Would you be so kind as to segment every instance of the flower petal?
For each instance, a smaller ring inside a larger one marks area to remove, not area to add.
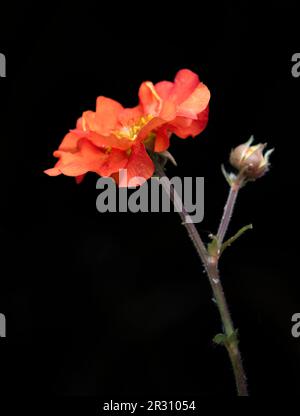
[[[177,72],[175,79],[173,89],[169,95],[169,99],[176,103],[178,105],[185,101],[191,95],[198,85],[200,81],[198,75],[188,69],[184,69]]]
[[[179,116],[188,117],[192,118],[197,119],[198,114],[207,108],[210,98],[210,92],[208,88],[202,83],[200,83],[188,98],[181,104],[179,106],[177,110],[177,115]]]
[[[205,128],[208,122],[209,107],[207,106],[205,110],[198,115],[198,119],[196,120],[189,119],[185,117],[177,117],[172,123],[168,125],[169,130],[174,133],[180,138],[186,138],[190,136],[194,137],[201,133]]]
[[[124,187],[128,186],[129,180],[131,186],[137,186],[141,184],[141,181],[137,178],[143,178],[145,181],[153,175],[154,171],[154,165],[151,159],[146,151],[145,146],[141,143],[139,143],[132,147],[131,155],[130,154],[126,168],[127,170],[127,181],[120,176],[119,179],[119,186]],[[137,179],[134,180],[135,176]]]
[[[80,184],[83,180],[85,176],[85,174],[81,174],[83,175],[76,176],[75,179],[77,184]]]
[[[83,122],[82,117],[78,118],[78,119],[76,123],[76,129],[84,131]]]
[[[135,143],[137,143],[143,141],[147,138],[149,134],[162,125],[166,123],[165,120],[164,120],[159,117],[155,117],[149,121],[140,131],[137,138],[136,137]]]
[[[108,156],[105,152],[95,146],[86,138],[81,138],[78,143],[78,147],[76,152],[72,152],[60,150],[54,151],[54,156],[59,158],[59,160],[54,167],[54,168],[46,170],[45,173],[51,176],[55,176],[61,173],[70,176],[80,176],[90,171],[97,172],[102,164],[104,163]]]
[[[122,126],[127,126],[135,124],[135,122],[141,118],[144,114],[142,107],[139,105],[133,108],[125,108],[120,112],[118,116],[118,120]]]
[[[60,168],[54,167],[46,170],[44,170],[44,173],[48,175],[49,176],[57,176],[63,173],[58,169]]]
[[[162,103],[162,101],[160,97],[156,91],[154,86],[152,82],[147,81],[142,83],[139,90],[139,100],[145,114],[150,114],[154,116],[158,115],[161,109]]]
[[[78,132],[71,131],[68,133],[67,133],[59,146],[59,150],[65,151],[68,152],[75,152],[77,149],[78,144],[79,140],[86,134],[83,131],[79,130],[78,131]]]
[[[91,131],[86,134],[86,136],[95,146],[105,148],[110,148],[110,147],[122,150],[126,150],[130,148],[133,144],[134,143],[130,140],[125,138],[118,138],[116,135],[112,134],[108,136],[106,136],[100,135],[94,132]]]
[[[123,110],[123,106],[116,101],[102,96],[97,98],[96,112],[91,111],[87,111],[83,113],[83,126],[90,130],[95,132],[101,135],[110,135],[112,130],[116,129],[118,118],[119,113]]]
[[[162,81],[156,84],[155,85],[155,89],[161,99],[166,100],[169,96],[174,86],[174,83],[169,81]]]
[[[128,162],[128,156],[125,151],[124,151],[117,149],[112,149],[107,159],[101,166],[97,172],[98,173],[102,176],[106,177],[110,176],[114,173],[119,171],[119,169],[121,169],[125,168]]]
[[[92,143],[96,146],[104,149],[112,147],[123,150],[130,148],[133,144],[131,140],[123,138],[118,138],[116,135],[112,134],[109,136],[103,136],[96,133],[92,131],[82,132],[81,130],[75,129],[76,130],[71,130],[71,133],[73,133],[77,135],[79,139],[83,137],[85,137],[89,139],[91,143]]]

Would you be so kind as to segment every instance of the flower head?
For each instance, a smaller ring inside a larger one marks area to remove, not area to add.
[[[189,70],[182,70],[177,73],[174,83],[166,81],[154,85],[149,81],[142,84],[139,91],[139,104],[133,108],[125,108],[115,100],[101,96],[97,98],[96,111],[85,111],[77,122],[76,128],[66,135],[58,149],[53,155],[59,159],[54,168],[45,171],[48,175],[53,176],[63,174],[76,177],[79,182],[87,172],[91,171],[103,176],[111,176],[118,180],[118,173],[120,169],[127,169],[127,180],[134,186],[134,177],[144,178],[146,180],[152,176],[154,171],[154,165],[147,151],[149,149],[155,152],[165,152],[169,146],[171,133],[175,133],[180,137],[184,138],[190,135],[194,136],[198,134],[205,128],[208,118],[208,104],[210,96],[208,88],[200,82],[198,76]],[[128,183],[119,183],[120,186],[127,186]],[[137,184],[141,184],[139,179]]]
[[[147,179],[153,175],[154,165],[145,148],[143,141],[151,130],[150,117],[145,117],[142,113],[140,107],[125,109],[116,101],[103,97],[98,97],[95,112],[87,110],[77,122],[76,129],[70,131],[63,140],[58,150],[54,152],[54,156],[60,158],[54,168],[45,171],[48,175],[53,176],[61,174],[80,177],[90,171],[106,177],[113,175],[115,179],[119,169],[127,169],[127,178],[134,186],[133,177],[143,177]],[[124,182],[121,186],[127,186]]]

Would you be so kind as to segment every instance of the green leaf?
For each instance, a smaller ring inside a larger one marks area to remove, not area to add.
[[[222,333],[220,333],[214,336],[216,337],[213,338],[213,342],[219,345],[224,345],[226,341],[226,335]]]
[[[231,344],[238,344],[238,329],[237,329],[228,336],[222,333],[217,334],[213,339],[213,342],[219,345],[223,345],[228,348]]]
[[[221,247],[221,254],[222,254],[224,250],[228,247],[243,234],[248,230],[251,229],[253,229],[253,225],[251,224],[250,224],[243,227],[233,236],[224,242]]]

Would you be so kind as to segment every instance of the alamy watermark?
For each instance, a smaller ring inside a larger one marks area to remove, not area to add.
[[[291,61],[294,63],[291,69],[292,76],[296,78],[298,78],[300,75],[300,53],[294,53],[292,56]]]
[[[134,177],[128,183],[128,187],[118,187],[112,178],[106,178],[100,177],[96,184],[96,189],[102,190],[96,199],[96,207],[98,211],[102,213],[109,212],[130,212],[134,213],[141,212],[150,212],[154,213],[161,212],[170,212],[174,211],[183,213],[185,222],[188,223],[198,223],[202,221],[204,216],[204,177],[198,177],[194,178],[190,177],[173,177],[171,180],[166,177],[160,178],[153,177],[144,183],[144,178]],[[120,183],[127,183],[127,170],[122,168],[119,172]],[[140,187],[136,187],[137,183],[142,183]]]
[[[0,313],[0,337],[6,337],[6,319],[4,314]]]
[[[6,58],[4,54],[2,53],[0,53],[0,77],[6,77]]]
[[[294,323],[291,329],[291,333],[294,338],[299,338],[300,336],[300,313],[296,313],[292,315],[291,321]]]

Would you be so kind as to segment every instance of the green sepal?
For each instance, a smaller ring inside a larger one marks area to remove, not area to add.
[[[224,165],[222,163],[221,168],[221,170],[224,176],[230,187],[231,187],[236,179],[236,175],[232,173],[228,173],[226,170]]]

